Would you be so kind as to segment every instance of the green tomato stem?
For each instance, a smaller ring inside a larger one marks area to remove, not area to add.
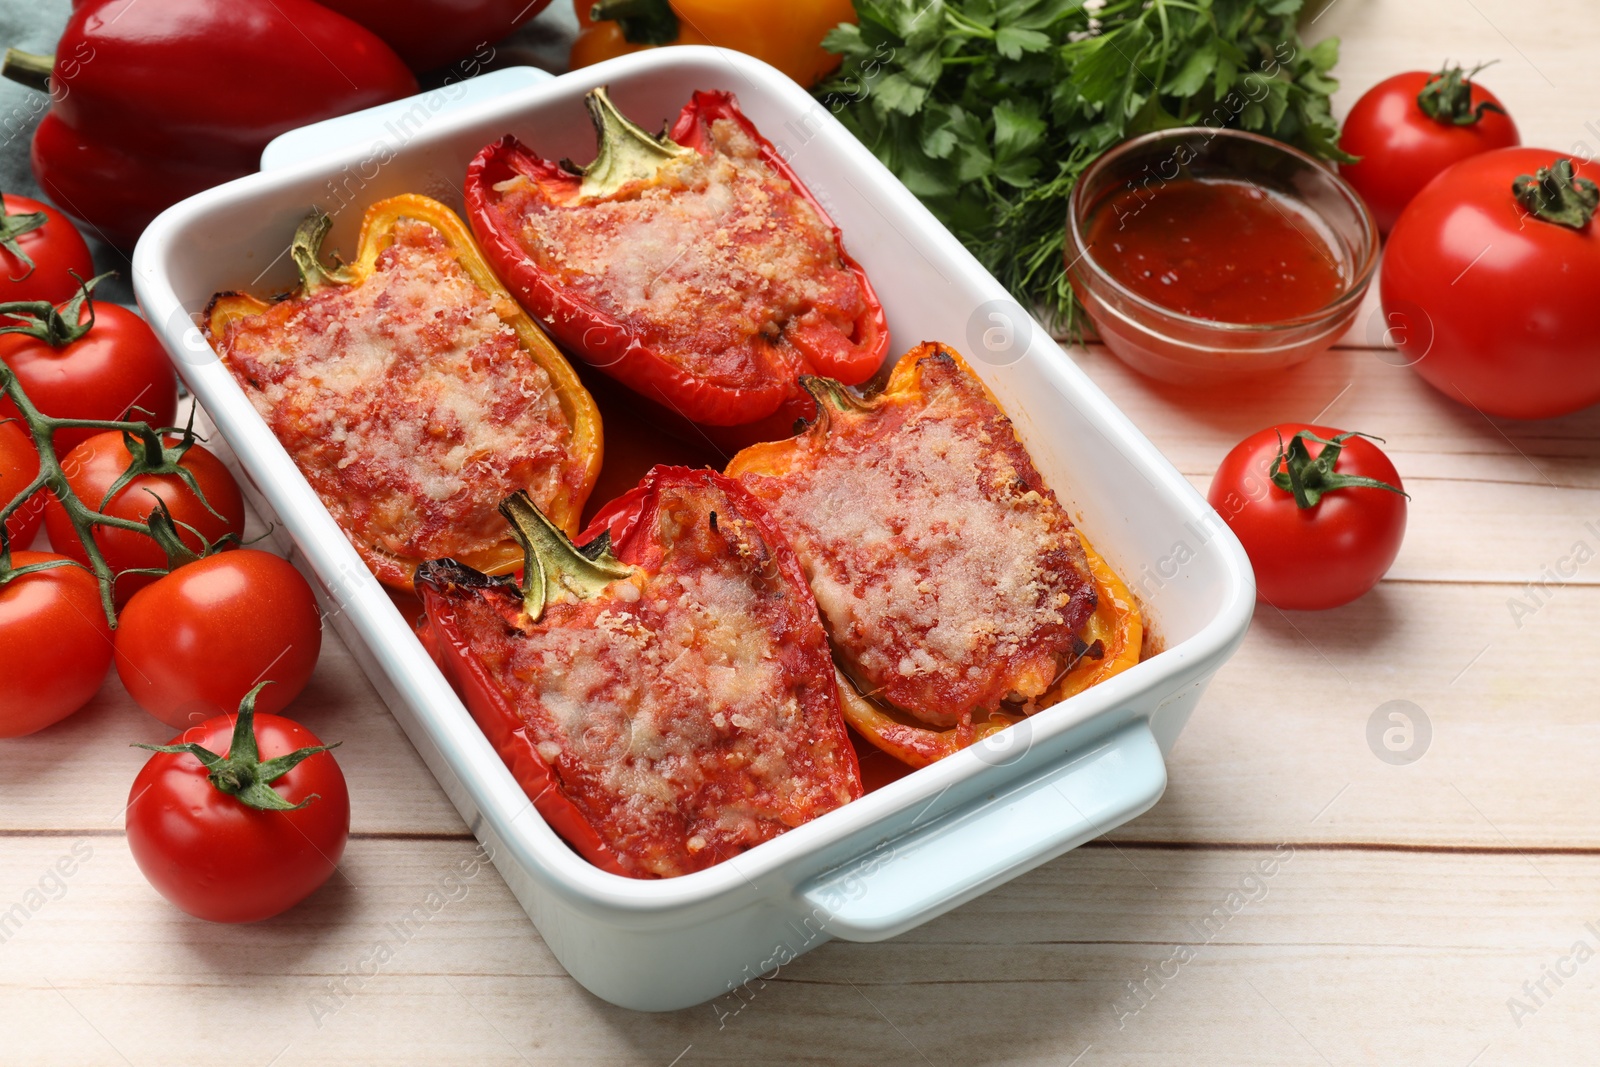
[[[222,756],[194,742],[162,746],[139,744],[134,746],[158,753],[194,755],[208,771],[208,778],[213,786],[251,808],[264,811],[292,811],[302,809],[320,797],[315,793],[297,804],[291,803],[271,787],[272,783],[308,757],[332,750],[341,744],[309,746],[266,761],[260,759],[258,742],[254,728],[255,703],[260,691],[272,682],[266,681],[255,686],[241,701],[227,756]]]

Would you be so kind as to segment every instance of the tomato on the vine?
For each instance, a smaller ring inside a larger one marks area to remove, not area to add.
[[[18,422],[0,422],[0,508],[8,505],[37,477],[40,467],[39,456],[30,438]],[[4,526],[11,549],[25,549],[32,543],[43,517],[44,497],[42,493],[31,497],[6,519]]]
[[[0,739],[30,734],[60,721],[87,703],[99,689],[111,664],[112,636],[95,577],[78,565],[68,563],[46,569],[29,571],[0,583],[0,694]],[[19,551],[11,554],[11,565],[14,571],[65,559],[53,554]]]
[[[1342,127],[1339,148],[1359,158],[1357,162],[1340,164],[1340,173],[1365,200],[1381,232],[1389,234],[1404,208],[1431,180],[1457,162],[1480,153],[1521,144],[1517,127],[1494,94],[1471,79],[1477,71],[1465,72],[1457,66],[1434,73],[1415,71],[1396,75],[1369,89],[1353,106]]]
[[[33,333],[15,332],[0,336],[0,361],[11,368],[31,402],[45,415],[61,418],[118,420],[130,417],[159,427],[173,424],[177,403],[176,378],[159,340],[145,321],[134,312],[114,304],[96,303],[75,297],[56,312],[54,319],[28,320]],[[90,429],[58,430],[52,442],[58,456],[64,455],[97,431]],[[0,419],[18,417],[19,413],[10,399],[0,395]]]
[[[1474,157],[1451,168],[1414,199],[1392,232],[1381,268],[1380,291],[1386,322],[1401,356],[1434,388],[1489,415],[1526,419],[1562,416],[1600,401],[1600,340],[1594,303],[1600,291],[1600,234],[1590,219],[1600,201],[1600,166],[1567,160],[1552,151],[1514,147]]]
[[[311,587],[296,569],[280,557],[254,549],[241,549],[211,556],[183,566],[138,592],[121,612],[115,639],[115,664],[125,688],[140,707],[170,726],[186,727],[236,708],[251,689],[265,680],[274,683],[262,692],[256,704],[259,713],[279,713],[301,692],[312,675],[321,646],[320,617]]]
[[[194,552],[202,551],[201,537],[209,544],[242,536],[244,524],[244,502],[233,476],[218,459],[198,443],[183,444],[183,438],[169,435],[159,458],[138,438],[133,438],[134,452],[121,431],[106,431],[91,437],[68,454],[62,463],[70,490],[84,503],[110,516],[147,523],[158,498],[165,504],[185,545]],[[94,540],[113,572],[139,568],[165,569],[169,562],[166,554],[155,540],[136,531],[102,527],[94,531]],[[45,525],[50,544],[56,551],[85,563],[89,559],[63,505],[53,498],[45,504]],[[117,580],[116,591],[119,605],[157,578],[153,575],[128,575]],[[106,499],[135,459],[135,451],[141,460],[172,473],[140,473]],[[197,496],[189,478],[204,496]]]
[[[1243,544],[1255,570],[1258,598],[1281,609],[1317,610],[1340,606],[1364,594],[1384,576],[1399,552],[1406,524],[1407,498],[1392,462],[1368,437],[1305,424],[1283,424],[1252,434],[1227,454],[1215,475],[1207,498]]]
[[[278,914],[306,898],[332,875],[348,840],[350,807],[346,780],[333,756],[309,730],[285,717],[254,713],[254,689],[233,714],[218,716],[187,730],[167,746],[144,746],[155,752],[134,781],[126,814],[127,843],[137,864],[152,886],[172,903],[195,917],[218,922],[253,922]]]
[[[56,304],[70,300],[79,289],[80,283],[93,275],[93,261],[87,245],[77,228],[56,209],[31,198],[10,194],[0,194],[0,266],[4,280],[0,282],[0,302],[45,301]]]

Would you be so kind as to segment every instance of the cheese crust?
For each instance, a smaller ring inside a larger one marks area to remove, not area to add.
[[[774,511],[805,566],[837,655],[861,690],[936,727],[971,725],[975,712],[1031,711],[1083,651],[1075,636],[1096,606],[1096,595],[1085,556],[1069,517],[1039,474],[1003,412],[974,377],[936,345],[934,354],[914,360],[912,388],[902,366],[888,390],[866,403],[825,403],[821,422],[790,442],[757,446],[736,458],[729,471]]]
[[[505,524],[497,510],[501,499],[522,487],[544,508],[560,495],[572,461],[573,434],[549,374],[525,352],[496,302],[467,276],[445,236],[427,222],[401,217],[370,275],[354,285],[326,285],[255,315],[231,320],[217,345],[230,370],[340,526],[363,553],[418,560],[441,557],[470,558],[505,541]]]
[[[640,520],[651,525],[649,564],[590,599],[548,603],[538,622],[509,628],[505,604],[483,597],[461,600],[453,607],[456,630],[522,722],[527,739],[553,771],[557,786],[607,845],[626,874],[665,877],[702,869],[846,803],[859,793],[859,781],[833,689],[823,633],[807,597],[795,598],[798,570],[783,573],[761,533],[730,498],[713,490],[663,487],[658,510]]]
[[[663,358],[699,378],[732,387],[758,387],[780,374],[791,379],[802,360],[786,335],[833,326],[848,337],[867,304],[860,282],[842,260],[834,232],[791,184],[761,161],[758,144],[733,121],[719,118],[710,125],[711,155],[694,154],[668,163],[654,180],[631,184],[611,196],[558,203],[537,194],[529,180],[518,177],[498,187],[506,217],[520,220],[519,244],[542,268],[597,309],[630,327]]]

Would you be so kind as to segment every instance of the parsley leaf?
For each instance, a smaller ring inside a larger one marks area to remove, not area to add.
[[[1125,137],[1170,126],[1207,124],[1244,128],[1297,145],[1324,159],[1343,159],[1328,98],[1338,85],[1329,75],[1339,56],[1335,38],[1307,47],[1296,26],[1305,0],[854,0],[859,23],[834,29],[823,44],[845,58],[839,71],[815,90],[824,103],[937,215],[1022,302],[1041,308],[1051,325],[1071,332],[1079,314],[1064,271],[1064,221],[1071,188],[1092,160]]]

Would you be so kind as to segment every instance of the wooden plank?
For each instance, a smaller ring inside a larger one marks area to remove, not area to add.
[[[1600,951],[1593,890],[1600,858],[1499,855],[1431,856],[1272,850],[1185,851],[1095,848],[1073,853],[891,943],[826,945],[734,997],[669,1015],[644,1015],[605,1006],[564,976],[493,871],[458,877],[471,852],[467,842],[361,842],[351,848],[339,880],[286,917],[247,927],[218,927],[186,918],[153,896],[116,839],[91,839],[92,853],[0,946],[0,1023],[8,1065],[198,1062],[226,1042],[232,1062],[312,1064],[411,1062],[435,1064],[757,1062],[846,1064],[1007,1062],[1067,1064],[1092,1045],[1081,1063],[1178,1064],[1469,1063],[1586,1062],[1594,1031],[1590,1011],[1600,965],[1589,961],[1535,1005],[1522,988],[1583,943]],[[73,845],[72,840],[30,840],[0,875],[0,904],[22,899]],[[435,890],[450,898],[403,939],[396,933]],[[1530,1007],[1518,1027],[1506,1002],[1514,996]]]
[[[149,754],[132,746],[133,742],[165,744],[177,733],[136,707],[113,673],[93,702],[64,722],[32,736],[0,742],[0,832],[28,829],[101,831],[120,830],[131,784]],[[353,828],[357,832],[460,833],[464,828],[460,818],[336,634],[325,627],[323,651],[311,683],[293,705],[291,714],[326,742],[343,741],[337,757],[350,785]]]
[[[1514,623],[1506,603],[1513,591],[1504,586],[1386,584],[1356,603],[1332,612],[1287,614],[1262,606],[1242,650],[1218,675],[1171,757],[1169,793],[1153,811],[1117,833],[1125,838],[1194,841],[1224,840],[1367,841],[1530,847],[1587,847],[1599,844],[1600,801],[1593,788],[1596,732],[1593,711],[1600,688],[1587,657],[1574,654],[1574,635],[1592,633],[1600,622],[1600,591],[1588,587],[1553,590],[1543,607]],[[1385,762],[1369,743],[1369,722],[1379,715],[1384,731],[1395,725],[1379,710],[1392,701],[1410,701],[1409,717],[1427,717],[1432,737],[1409,766]]]
[[[1275,839],[1532,847],[1584,847],[1599,843],[1600,794],[1593,789],[1593,767],[1600,762],[1600,733],[1592,724],[1600,687],[1586,657],[1573,654],[1573,635],[1600,631],[1600,591],[1591,586],[1551,587],[1532,596],[1507,585],[1387,582],[1357,603],[1331,612],[1286,614],[1262,606],[1243,649],[1219,674],[1171,757],[1169,794],[1153,811],[1118,833],[1129,839],[1238,843]],[[91,707],[55,729],[0,745],[0,830],[103,831],[119,829],[130,783],[146,755],[117,741],[165,741],[171,732],[147,717],[111,682]],[[461,834],[462,822],[337,639],[330,638],[311,687],[294,710],[320,737],[345,740],[338,757],[351,783],[354,828],[358,833]],[[1369,746],[1366,729],[1381,705],[1410,700],[1430,719],[1432,738],[1424,756],[1407,767],[1383,762]],[[1337,795],[1339,800],[1313,825],[1305,822]]]
[[[1244,437],[1276,423],[1316,421],[1342,429],[1356,429],[1379,436],[1412,496],[1407,537],[1391,576],[1411,580],[1528,582],[1569,555],[1578,541],[1600,555],[1600,407],[1560,419],[1532,423],[1489,419],[1438,394],[1409,369],[1385,362],[1377,352],[1339,349],[1277,376],[1205,394],[1153,382],[1134,373],[1099,345],[1071,349],[1070,355],[1204,495],[1221,460]],[[1579,582],[1600,583],[1600,567],[1587,567],[1571,577]]]

